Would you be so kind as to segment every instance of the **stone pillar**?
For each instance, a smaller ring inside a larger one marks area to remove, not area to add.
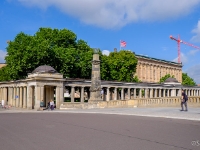
[[[163,89],[163,97],[167,96],[165,95],[166,93],[166,89]]]
[[[71,89],[71,94],[70,92],[71,100],[72,104],[74,101],[74,97],[75,89],[74,88],[76,87],[72,86]]]
[[[156,88],[155,91],[155,96],[153,97],[157,98],[158,97],[157,90]]]
[[[32,109],[33,103],[33,87],[29,86],[27,86],[27,109]]]
[[[81,103],[84,103],[84,87],[82,85],[81,90]]]
[[[23,87],[23,108],[27,108],[27,88],[25,87]]]
[[[144,97],[147,98],[148,98],[148,89],[145,88],[144,91],[145,92]]]
[[[139,92],[139,98],[142,98],[142,89],[140,87]]]
[[[41,97],[42,91],[43,88],[44,90],[44,86],[38,85],[36,85],[35,88],[35,102],[34,109],[39,110],[40,110],[40,103],[42,100],[42,95]]]
[[[109,101],[110,99],[110,87],[107,87],[107,92],[105,93],[107,93],[106,97],[106,101]]]
[[[16,87],[13,87],[13,95],[12,99],[13,97],[12,106],[16,107]]]
[[[8,102],[8,88],[6,86],[4,89],[4,100],[5,106]]]
[[[7,88],[8,96],[8,103],[6,104],[10,105],[10,98],[11,96],[10,87]]]
[[[153,89],[150,89],[150,98],[153,98]]]
[[[159,97],[162,97],[161,91],[162,92],[160,88],[159,91]]]
[[[96,53],[96,51],[94,55],[93,53],[92,69],[91,85],[90,90],[90,98],[89,103],[91,100],[91,103],[95,102],[96,103],[98,101],[102,101],[101,96],[101,85],[100,70],[100,65],[99,54]]]
[[[131,95],[130,88],[126,89],[128,90],[128,100],[132,99],[131,98]]]
[[[136,98],[136,88],[134,88],[134,98]]]
[[[60,109],[60,105],[64,100],[64,94],[63,89],[64,91],[63,86],[57,86],[56,89],[56,108],[59,109]],[[74,94],[73,93],[73,95],[74,95]]]
[[[169,97],[169,95],[170,89],[167,89],[167,97]]]
[[[121,100],[124,100],[124,88],[121,88]]]
[[[22,96],[23,90],[22,92],[22,87],[20,87],[19,90],[20,91],[19,96],[19,107],[22,108],[22,105],[23,101],[22,103],[23,97]]]
[[[19,107],[19,87],[17,87],[16,90],[16,107]]]
[[[117,87],[115,87],[114,90],[114,100],[117,100]]]
[[[42,102],[43,101],[44,103],[44,97],[45,99],[44,92],[44,86],[39,87],[42,89],[40,89],[41,91],[41,95],[40,102]]]

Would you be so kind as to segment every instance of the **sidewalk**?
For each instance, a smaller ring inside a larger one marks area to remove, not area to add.
[[[57,110],[49,111],[47,110],[43,111],[29,110],[16,108],[12,108],[9,110],[4,110],[0,109],[0,113],[84,113],[103,114],[107,114],[126,115],[142,116],[151,117],[160,117],[165,118],[180,119],[191,120],[200,121],[200,108],[189,108],[189,111],[185,112],[186,111],[180,111],[180,108],[176,107],[168,107],[166,108],[113,108],[95,109],[80,109],[62,110]]]

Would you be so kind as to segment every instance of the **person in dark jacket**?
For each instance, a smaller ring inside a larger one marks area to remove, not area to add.
[[[184,111],[183,106],[184,104],[185,106],[185,111],[188,111],[187,104],[186,95],[183,89],[182,91],[181,104],[181,109],[182,107],[181,111]]]

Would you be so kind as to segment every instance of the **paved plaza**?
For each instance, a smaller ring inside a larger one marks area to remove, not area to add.
[[[47,111],[49,110],[39,111],[29,110],[16,108],[12,108],[8,110],[2,109],[0,109],[0,113],[85,113],[102,114],[106,114],[125,115],[143,116],[150,117],[158,117],[176,119],[180,119],[189,120],[200,121],[200,108],[189,108],[189,111],[185,112],[186,111],[180,111],[181,108],[177,107],[159,107],[155,108],[114,108],[96,109],[75,109],[59,110]]]
[[[200,137],[199,131],[200,127],[200,124],[198,116],[200,116],[200,110],[197,108],[192,108],[187,112],[180,112],[178,108],[117,108],[115,109],[101,109],[79,110],[73,110],[37,111],[31,111],[15,109],[7,110],[1,110],[0,113],[0,141],[1,149],[10,150],[42,150],[46,149],[51,150],[126,150],[185,150],[198,150],[200,147],[199,143]],[[172,118],[180,118],[178,119],[170,119],[169,115]],[[150,116],[148,117],[142,117],[144,116]]]

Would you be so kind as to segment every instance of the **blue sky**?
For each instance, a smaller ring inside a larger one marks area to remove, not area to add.
[[[120,49],[120,40],[127,41],[127,46],[123,49],[127,49],[133,51],[137,54],[147,55],[147,56],[176,62],[178,53],[177,50],[177,43],[169,38],[170,34],[175,37],[180,36],[182,40],[200,47],[200,0],[147,0],[67,0],[0,0],[0,62],[5,63],[4,58],[6,54],[6,40],[13,40],[18,33],[22,31],[27,34],[33,35],[41,27],[48,27],[61,29],[66,28],[71,30],[77,34],[78,39],[82,39],[88,42],[91,47],[98,48],[105,50],[112,52],[114,48]],[[183,63],[183,71],[193,78],[198,83],[200,83],[200,50],[194,48],[183,44],[181,44],[181,59]]]

